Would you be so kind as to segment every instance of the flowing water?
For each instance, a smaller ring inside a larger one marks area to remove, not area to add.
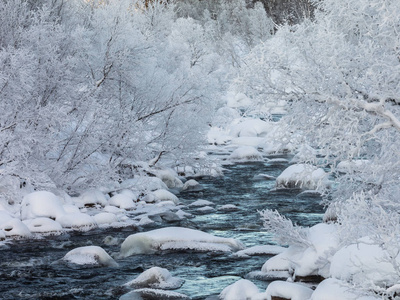
[[[109,253],[118,253],[119,246],[108,246],[103,243],[104,236],[112,236],[122,240],[136,231],[135,227],[122,229],[94,230],[84,233],[73,233],[56,237],[48,237],[40,240],[16,241],[0,247],[0,299],[116,299],[131,290],[122,285],[133,279],[146,269],[156,266],[168,269],[173,275],[185,279],[184,285],[177,292],[185,294],[194,299],[211,299],[226,287],[252,271],[258,271],[269,256],[263,255],[242,258],[234,257],[229,254],[213,253],[163,253],[156,255],[139,255],[117,260],[119,267],[85,267],[67,264],[59,261],[67,252],[77,247],[91,245],[101,246]],[[255,176],[261,174],[277,177],[288,165],[287,156],[281,156],[265,162],[242,163],[225,166],[224,176],[217,178],[195,178],[205,187],[201,192],[183,193],[177,195],[185,206],[201,198],[215,203],[215,211],[206,214],[198,212],[195,208],[187,207],[185,210],[193,214],[195,218],[173,223],[163,223],[162,226],[179,226],[197,229],[222,237],[238,238],[247,248],[256,245],[273,244],[271,235],[264,230],[258,211],[265,209],[276,209],[299,225],[310,226],[321,221],[323,210],[319,203],[321,199],[313,194],[299,194],[301,190],[274,190],[275,181],[263,176]],[[227,212],[218,210],[218,206],[233,204],[237,206],[237,210]],[[269,282],[251,280],[261,289],[265,289]]]

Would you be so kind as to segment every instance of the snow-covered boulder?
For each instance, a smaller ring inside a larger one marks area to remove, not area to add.
[[[230,134],[233,137],[254,137],[265,136],[271,128],[270,124],[266,122],[259,119],[247,119],[242,122],[231,127]]]
[[[336,170],[343,173],[351,173],[358,172],[362,171],[363,168],[367,167],[370,162],[369,160],[354,160],[350,161],[346,160],[348,161],[343,161],[339,163],[336,167]]]
[[[87,214],[83,213],[69,213],[58,217],[56,220],[58,222],[62,225],[62,227],[80,231],[87,231],[97,227],[97,225],[96,221],[92,217]]]
[[[216,205],[212,202],[207,200],[201,199],[195,201],[190,204],[189,203],[189,207],[198,207],[211,206]]]
[[[357,284],[370,283],[383,287],[393,285],[398,283],[399,275],[395,269],[400,265],[400,255],[395,257],[396,265],[395,267],[390,261],[390,256],[388,252],[368,238],[363,238],[356,243],[342,248],[332,257],[330,268],[330,275],[334,278],[346,281],[351,281]]]
[[[225,204],[227,205],[222,205],[218,207],[218,211],[230,212],[234,211],[238,211],[239,209],[236,205],[232,204]]]
[[[240,279],[240,280],[230,285],[223,289],[223,290],[219,295],[219,299],[226,300],[244,300],[251,299],[252,297],[260,292],[258,288],[255,284],[250,281],[246,279]]]
[[[158,177],[140,176],[136,176],[132,179],[130,179],[123,181],[119,186],[123,189],[134,189],[144,191],[152,191],[160,189],[168,189],[167,185],[159,178]]]
[[[23,222],[28,228],[31,232],[35,233],[39,233],[47,235],[57,235],[63,233],[63,229],[60,223],[49,218],[41,217],[39,218],[24,220]]]
[[[20,220],[12,217],[10,218],[6,217],[5,219],[0,219],[0,231],[4,232],[7,238],[8,237],[18,238],[21,237],[26,238],[31,236],[32,235],[30,231],[26,225]]]
[[[258,245],[260,246],[255,246],[238,251],[237,252],[233,254],[233,256],[240,257],[246,257],[260,255],[276,255],[281,253],[287,249],[283,247],[275,245]]]
[[[167,187],[171,189],[174,188],[181,188],[183,187],[183,183],[178,177],[178,175],[174,170],[170,169],[161,169],[163,170],[158,170],[154,171],[157,177],[161,179],[167,186]]]
[[[266,299],[269,300],[273,297],[278,297],[293,300],[309,300],[313,293],[312,289],[301,284],[294,283],[285,281],[274,281],[269,284],[266,291]]]
[[[168,290],[173,289],[177,289],[181,287],[185,280],[175,277],[173,277],[170,272],[166,269],[158,267],[154,267],[145,271],[133,280],[124,285],[130,286],[136,288],[142,288],[163,289]]]
[[[229,157],[230,160],[241,161],[257,161],[262,160],[262,156],[260,152],[255,148],[251,146],[243,146],[234,150]]]
[[[316,167],[308,164],[296,164],[288,167],[277,177],[276,182],[276,188],[293,188],[312,189],[316,189],[320,186],[328,186],[329,184],[327,173],[321,168]]]
[[[54,219],[66,213],[63,208],[62,203],[59,198],[52,193],[45,191],[39,191],[28,194],[24,197],[21,204],[21,220],[32,219],[40,217],[45,217]]]
[[[107,199],[105,195],[99,190],[93,189],[91,189],[84,192],[78,197],[74,199],[77,205],[82,206],[94,206],[98,205],[103,206],[103,207],[107,205]]]
[[[178,300],[189,300],[190,298],[186,295],[177,292],[158,289],[142,288],[144,289],[138,289],[121,297],[120,300],[140,300],[147,299]],[[133,293],[134,297],[133,299],[131,295],[128,295]],[[140,295],[141,298],[137,298],[137,295]]]
[[[86,246],[82,247],[76,248],[68,252],[62,259],[66,261],[74,264],[83,265],[88,265],[103,266],[114,267],[119,266],[112,257],[108,255],[106,251],[100,247],[96,246]]]
[[[182,189],[182,191],[191,192],[195,192],[203,190],[203,187],[196,181],[197,180],[191,179],[187,181],[186,181]]]
[[[154,202],[167,201],[171,201],[175,204],[178,204],[179,202],[179,198],[167,190],[163,189],[158,189],[160,190],[156,190],[150,193],[143,198],[144,201],[149,202]]]
[[[164,250],[186,250],[206,252],[209,251],[219,251],[228,252],[240,250],[244,248],[242,243],[234,239],[217,237],[201,231],[179,227],[167,227],[142,233],[138,233],[128,236],[122,244],[120,254],[121,257],[126,257],[137,254],[149,254]]]
[[[118,222],[118,218],[115,214],[107,212],[102,212],[93,216],[94,221],[100,226],[105,226],[113,224]]]
[[[136,205],[135,204],[131,196],[124,194],[120,193],[122,194],[117,194],[111,197],[108,202],[109,205],[118,207],[119,208],[129,210],[134,209]]]
[[[328,278],[321,282],[317,287],[313,293],[310,300],[339,300],[337,299],[344,300],[376,300],[383,298],[371,295],[365,295],[363,291],[358,291],[352,286],[345,282],[332,278]]]

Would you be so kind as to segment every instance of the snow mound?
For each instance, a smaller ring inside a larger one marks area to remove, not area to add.
[[[313,290],[303,285],[295,283],[283,281],[274,281],[269,284],[266,291],[267,300],[271,300],[272,297],[279,297],[294,300],[309,300],[313,292]]]
[[[255,148],[251,146],[243,146],[234,150],[229,157],[229,159],[233,160],[246,161],[257,161],[262,160],[262,156],[260,152]]]
[[[143,200],[147,202],[154,202],[167,201],[171,201],[175,204],[178,204],[179,202],[179,198],[167,190],[163,189],[159,189],[152,192],[144,197]]]
[[[195,201],[190,204],[189,203],[189,207],[196,207],[209,206],[216,205],[212,202],[207,200],[200,199]]]
[[[28,228],[31,232],[35,233],[39,233],[47,235],[55,235],[60,234],[64,231],[60,223],[53,220],[49,218],[41,217],[42,218],[37,218],[33,219],[25,220],[23,222]]]
[[[100,226],[101,225],[110,225],[110,224],[118,222],[118,218],[115,214],[107,212],[102,212],[93,216],[94,221]]]
[[[126,194],[122,193],[121,194],[117,194],[111,197],[108,202],[109,205],[117,207],[123,209],[130,210],[135,208],[135,204],[132,199],[134,199],[132,197]]]
[[[166,269],[158,267],[154,267],[145,271],[133,280],[124,285],[135,287],[133,288],[142,288],[163,289],[170,290],[179,288],[183,285],[184,281],[183,279],[172,277],[171,273]]]
[[[357,243],[345,247],[336,252],[331,261],[330,272],[331,276],[337,279],[354,282],[360,284],[367,282],[383,287],[393,285],[398,283],[398,276],[393,265],[390,261],[391,259],[389,253],[378,245],[373,243],[369,238],[364,238]],[[400,263],[400,254],[395,259],[397,267]]]
[[[233,204],[227,204],[225,205],[219,206],[218,209],[219,211],[223,211],[227,212],[236,211],[240,209],[235,205]]]
[[[96,246],[86,246],[82,247],[76,248],[68,252],[68,253],[61,259],[74,264],[83,265],[90,265],[103,266],[114,267],[119,266],[112,257],[108,255],[106,251],[100,247]]]
[[[186,191],[190,192],[192,191],[194,192],[203,190],[203,188],[196,180],[192,179],[186,181],[182,189],[182,191]]]
[[[256,246],[241,250],[233,254],[233,256],[242,257],[254,256],[259,255],[276,255],[286,250],[287,248],[275,245],[258,245],[260,246]]]
[[[344,173],[350,173],[363,171],[361,170],[366,167],[371,162],[368,160],[354,160],[352,161],[343,161],[339,163],[336,167],[337,171]]]
[[[320,186],[327,186],[329,185],[327,173],[321,168],[318,168],[314,166],[307,164],[296,164],[288,167],[277,177],[276,182],[276,188],[293,188],[312,189],[312,190],[316,189]]]
[[[259,119],[248,119],[244,121],[231,127],[230,131],[230,135],[234,137],[255,137],[264,136],[269,132],[271,128],[270,124],[266,122]]]
[[[45,217],[55,219],[65,213],[61,202],[57,196],[50,192],[44,191],[39,191],[28,194],[24,197],[21,204],[21,220],[32,219],[40,217]]]
[[[230,285],[223,289],[219,296],[219,299],[226,300],[246,300],[259,293],[259,289],[258,288],[255,284],[250,281],[245,279],[242,279]]]
[[[126,180],[121,183],[120,187],[124,189],[135,189],[143,191],[152,191],[160,189],[168,189],[167,185],[159,178],[158,177],[140,176],[135,176],[135,178]]]
[[[167,187],[171,189],[174,188],[181,188],[183,187],[183,183],[182,182],[178,177],[178,175],[174,170],[170,169],[164,169],[162,170],[158,170],[155,172],[157,177],[161,179],[166,185]]]
[[[18,219],[11,217],[7,217],[4,219],[0,219],[0,230],[3,231],[6,237],[30,237],[31,233],[27,226],[21,221]],[[3,217],[6,214],[2,214]]]
[[[237,240],[226,238],[217,237],[201,231],[179,227],[167,227],[143,233],[139,233],[128,236],[122,244],[120,255],[122,257],[126,257],[137,254],[149,254],[164,250],[181,250],[204,251],[220,251],[227,252],[240,250],[244,248],[243,244]]]
[[[107,199],[105,195],[99,190],[93,189],[86,191],[79,196],[79,197],[75,199],[77,204],[77,205],[84,206],[94,206],[98,205],[103,206],[103,207],[107,205]]]
[[[344,282],[337,279],[332,278],[328,278],[321,282],[317,287],[313,293],[310,300],[339,300],[337,299],[344,300],[373,300],[382,299],[379,297],[362,295],[362,293],[357,293],[353,286],[350,286]]]
[[[69,213],[61,216],[56,219],[56,221],[60,223],[62,227],[80,231],[87,231],[97,227],[97,225],[93,217],[90,216],[84,213]]]

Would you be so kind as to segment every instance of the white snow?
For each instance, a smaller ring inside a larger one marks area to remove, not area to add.
[[[179,198],[167,190],[163,189],[159,189],[157,190],[156,190],[151,193],[155,198],[156,202],[163,201],[171,201],[175,204],[178,204],[179,202]]]
[[[216,205],[212,202],[207,200],[201,199],[195,201],[190,204],[189,203],[189,207],[196,207],[209,206]]]
[[[259,119],[245,119],[244,121],[238,124],[232,126],[230,130],[230,135],[233,137],[254,137],[265,136],[271,128],[271,125],[268,123]]]
[[[134,199],[133,198],[125,193],[120,193],[122,194],[117,194],[111,197],[108,202],[109,205],[118,207],[118,208],[130,210],[135,208],[136,205],[135,204],[132,199]]]
[[[107,199],[105,195],[99,190],[93,189],[91,189],[84,192],[77,198],[75,198],[76,203],[79,205],[86,206],[99,205],[103,206],[107,205]]]
[[[287,248],[275,245],[257,245],[259,246],[255,246],[242,250],[238,251],[233,254],[233,256],[244,257],[260,255],[276,255],[286,250]]]
[[[120,257],[125,257],[137,254],[147,254],[154,253],[161,250],[181,250],[206,251],[222,251],[227,252],[240,250],[244,248],[242,243],[234,239],[217,237],[201,231],[179,227],[167,227],[142,233],[138,233],[131,235],[125,239],[121,246]]]
[[[167,269],[158,267],[153,267],[141,273],[138,277],[124,285],[135,287],[133,288],[142,288],[163,289],[177,289],[182,286],[185,280],[172,276],[171,274]]]
[[[134,294],[138,293],[139,294],[144,296],[140,298],[132,298],[135,299],[157,299],[170,300],[168,299],[175,300],[187,300],[191,299],[187,296],[178,292],[161,290],[162,289],[156,289],[144,288],[142,289],[138,289],[133,291]],[[130,297],[125,298],[124,296],[120,298],[120,300],[129,299],[133,299]]]
[[[354,287],[345,282],[332,278],[328,278],[321,282],[317,287],[313,293],[310,300],[339,300],[337,299],[344,300],[374,300],[381,299],[383,298],[372,296],[366,296],[361,292],[357,292]]]
[[[313,292],[313,290],[303,285],[295,283],[283,281],[274,281],[269,284],[266,291],[267,300],[271,300],[272,296],[284,298],[294,300],[309,300]]]
[[[240,209],[235,205],[233,204],[227,204],[225,205],[219,206],[218,209],[219,211],[223,211],[227,212],[232,211],[236,211]]]
[[[198,191],[202,189],[202,187],[196,180],[192,179],[191,179],[187,181],[186,181],[183,186],[182,191]]]
[[[41,217],[46,217],[54,219],[61,216],[61,215],[65,214],[62,204],[59,198],[52,193],[45,191],[39,191],[28,194],[24,197],[21,204],[21,220],[30,219]]]
[[[49,218],[41,217],[39,218],[24,220],[23,222],[28,228],[31,232],[35,233],[50,234],[60,234],[64,231],[60,223]]]
[[[393,285],[398,283],[399,275],[390,261],[390,254],[372,241],[368,237],[360,240],[356,243],[342,248],[338,251],[335,254],[332,258],[330,269],[330,275],[335,278],[346,281],[351,281],[360,284],[368,282],[384,287]],[[397,265],[400,265],[400,256],[398,255],[395,259]]]
[[[323,169],[307,164],[296,164],[288,167],[277,177],[276,182],[276,186],[279,188],[292,188],[313,189],[317,189],[320,185],[325,186],[329,185],[327,175]]]
[[[68,252],[62,259],[71,263],[81,265],[96,265],[114,267],[119,266],[112,257],[108,255],[106,251],[100,247],[96,246],[86,246],[84,247],[76,248]]]
[[[240,279],[240,280],[230,285],[223,289],[223,290],[219,295],[219,299],[226,300],[246,300],[259,293],[259,289],[258,288],[255,284],[250,281],[246,279]]]
[[[115,214],[107,212],[102,212],[93,216],[94,221],[100,226],[101,225],[110,225],[110,224],[118,222],[118,218]]]
[[[255,148],[251,146],[243,146],[234,150],[229,157],[229,159],[233,160],[244,161],[257,161],[262,160],[262,156],[260,152]]]
[[[20,220],[15,218],[9,218],[7,216],[5,220],[1,219],[0,222],[0,230],[2,230],[7,237],[30,237],[31,233],[27,226]]]
[[[64,228],[70,228],[75,230],[86,231],[90,230],[96,227],[97,227],[97,225],[93,217],[92,217],[87,214],[83,213],[69,213],[61,216],[56,219],[56,221],[60,223]]]

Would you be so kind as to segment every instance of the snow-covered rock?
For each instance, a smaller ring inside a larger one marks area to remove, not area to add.
[[[135,204],[132,197],[128,195],[125,193],[120,193],[122,194],[117,194],[111,197],[108,202],[109,205],[118,207],[119,208],[129,210],[134,209],[136,205]]]
[[[114,267],[119,266],[112,257],[108,255],[106,251],[100,247],[96,246],[86,246],[82,247],[76,248],[68,252],[62,259],[71,263],[81,265],[88,265],[105,266]]]
[[[135,178],[126,180],[121,183],[120,186],[123,189],[136,189],[142,191],[152,191],[160,189],[168,189],[167,185],[159,178],[158,177],[140,176],[135,176]]]
[[[400,254],[395,259],[397,266],[394,266],[390,261],[390,256],[388,252],[368,238],[363,238],[356,243],[342,248],[333,255],[330,267],[330,275],[335,278],[346,281],[351,281],[358,284],[369,283],[384,287],[393,285],[398,283],[398,273],[395,269],[400,263]]]
[[[39,191],[28,194],[24,197],[21,204],[21,220],[32,219],[40,217],[45,217],[55,219],[60,216],[66,213],[63,208],[62,203],[59,198],[52,193],[45,191]]]
[[[24,220],[23,222],[28,228],[31,232],[35,233],[39,233],[49,235],[55,235],[63,233],[63,229],[60,223],[49,218],[41,217],[39,218]]]
[[[195,201],[190,204],[189,203],[189,207],[196,207],[211,206],[216,205],[212,202],[207,200],[201,199]]]
[[[107,212],[102,212],[93,216],[94,221],[100,226],[103,225],[110,225],[110,224],[118,222],[118,218],[115,214]]]
[[[87,231],[97,227],[96,220],[95,222],[94,218],[84,213],[69,213],[58,217],[56,220],[58,222],[63,226],[61,227],[82,231]]]
[[[328,278],[321,282],[317,287],[313,293],[310,300],[339,300],[337,299],[344,300],[377,300],[382,298],[371,295],[367,296],[362,291],[358,291],[352,286],[345,282],[332,278]]]
[[[220,251],[227,252],[240,250],[244,248],[242,243],[234,239],[217,237],[201,231],[179,227],[167,227],[142,233],[138,233],[128,236],[122,244],[120,254],[121,257],[125,257],[137,254],[149,254],[164,250],[179,250],[204,251]]]
[[[103,207],[107,205],[107,199],[105,195],[99,190],[93,189],[86,191],[79,196],[80,197],[75,198],[77,205],[84,206],[93,206],[98,205],[103,206]]]
[[[182,191],[193,192],[201,191],[203,188],[196,180],[192,179],[191,179],[187,181],[186,181],[182,189]]]
[[[174,170],[170,169],[164,169],[160,170],[156,170],[155,172],[156,176],[162,180],[166,185],[167,187],[171,189],[174,188],[181,188],[183,187],[183,183],[178,177],[178,175]]]
[[[259,119],[247,119],[242,122],[231,127],[230,131],[230,135],[233,137],[254,137],[265,136],[271,128],[270,124],[266,122]]]
[[[306,164],[296,164],[288,167],[278,176],[276,180],[276,184],[277,188],[293,188],[312,189],[316,189],[320,186],[328,186],[329,184],[328,177],[326,173],[322,168],[318,168],[314,166]]]
[[[223,289],[223,290],[219,295],[219,299],[226,300],[244,300],[251,299],[252,297],[260,292],[258,288],[255,284],[250,281],[246,279],[240,279],[240,280],[230,285]]]
[[[0,230],[3,231],[7,238],[8,237],[21,237],[26,238],[31,236],[32,235],[30,231],[26,225],[20,220],[12,217],[10,218],[6,217],[5,219],[0,219]]]
[[[236,211],[240,209],[235,205],[233,204],[225,204],[227,205],[222,205],[218,207],[218,211],[222,211],[227,212]]]
[[[255,148],[251,146],[243,146],[234,150],[229,157],[229,159],[233,160],[242,161],[257,161],[262,160],[262,156],[260,152]]]
[[[283,247],[275,245],[258,245],[260,246],[255,246],[242,250],[238,251],[233,254],[233,256],[242,257],[246,257],[260,255],[276,255],[281,253],[287,249]]]
[[[274,281],[269,284],[266,291],[266,299],[271,300],[271,297],[279,297],[287,299],[296,300],[309,300],[312,294],[313,294],[313,290],[301,284],[283,281]]]
[[[190,298],[186,295],[177,292],[158,289],[142,288],[144,289],[138,289],[133,291],[134,294],[138,294],[143,298],[125,298],[125,294],[124,296],[119,299],[121,300],[128,299],[133,300],[152,299],[173,300],[189,300]]]
[[[177,289],[181,287],[185,280],[175,277],[173,277],[170,272],[166,269],[158,267],[154,267],[145,271],[133,280],[124,285],[135,287],[133,288],[141,288],[164,289],[168,290],[172,289]]]
[[[336,170],[343,173],[348,173],[359,172],[364,168],[370,164],[370,161],[368,160],[354,160],[350,161],[343,161],[339,163],[336,167]]]
[[[158,189],[160,190],[156,190],[151,193],[155,198],[156,203],[157,202],[162,201],[171,201],[175,204],[178,204],[179,202],[179,198],[167,190],[163,189]]]

